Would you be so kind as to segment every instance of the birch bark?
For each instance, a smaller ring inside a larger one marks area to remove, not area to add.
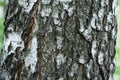
[[[2,52],[0,60],[0,78],[3,80],[113,80],[113,74],[115,70],[115,55],[116,33],[117,27],[115,14],[116,0],[9,0],[8,6],[5,19],[4,26],[5,26],[4,31],[4,40]]]

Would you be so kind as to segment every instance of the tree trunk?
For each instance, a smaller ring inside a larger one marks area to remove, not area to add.
[[[116,0],[9,0],[8,7],[6,14],[4,25],[5,25],[4,32],[4,40],[3,47],[0,60],[0,79],[3,80],[113,80],[113,74],[115,70],[115,47],[116,41],[116,21],[115,14]]]

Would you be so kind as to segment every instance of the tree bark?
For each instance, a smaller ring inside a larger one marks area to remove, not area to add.
[[[3,47],[0,60],[0,79],[5,80],[113,80],[113,74],[115,70],[115,55],[116,33],[116,19],[115,14],[116,0],[9,0],[8,6],[5,19],[4,26],[5,24],[4,33],[4,40]]]

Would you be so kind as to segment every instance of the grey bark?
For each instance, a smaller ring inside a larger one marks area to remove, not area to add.
[[[5,24],[4,33],[4,40],[3,47],[0,60],[0,79],[5,80],[113,80],[113,74],[115,70],[115,59],[116,29],[116,19],[115,14],[116,0],[9,0],[8,6],[5,19],[4,26]]]

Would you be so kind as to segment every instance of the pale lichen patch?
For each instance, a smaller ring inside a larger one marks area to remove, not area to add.
[[[116,30],[115,26],[112,30],[112,39],[115,40],[116,38]]]
[[[113,13],[116,14],[117,2],[117,0],[113,0],[112,7]]]
[[[61,77],[57,80],[64,80],[64,77]]]
[[[11,77],[10,72],[6,71],[8,70],[2,69],[0,67],[0,80],[11,80]]]
[[[98,13],[98,16],[101,20],[104,16],[104,8],[101,8]]]
[[[110,71],[113,72],[114,66],[112,62],[110,65]]]
[[[96,24],[97,28],[96,29],[100,31],[104,30],[103,29],[101,24],[97,23]]]
[[[75,6],[68,8],[68,9],[67,12],[68,10],[68,14],[70,17],[73,13],[75,9]]]
[[[55,6],[59,4],[59,0],[54,0],[53,4],[51,5],[54,6]]]
[[[91,70],[93,66],[92,67],[93,63],[92,59],[88,62],[90,63],[85,64],[86,68],[86,70],[87,78],[90,79],[91,77],[91,73],[90,75],[91,71]]]
[[[83,24],[81,23],[80,22],[79,30],[80,32],[84,32],[85,29]]]
[[[63,9],[67,10],[69,7],[69,3],[62,3],[63,5]]]
[[[29,0],[29,3],[28,0],[18,0],[18,4],[23,7],[25,12],[29,13],[31,10],[34,4],[37,0]]]
[[[49,6],[44,6],[41,11],[41,16],[44,17],[49,16],[52,11],[51,7]]]
[[[91,41],[92,39],[92,29],[88,28],[90,29],[85,29],[85,31],[83,33],[84,38],[88,41]]]
[[[114,80],[113,77],[113,76],[110,72],[109,75],[109,79],[107,80]]]
[[[107,16],[107,21],[108,23],[112,23],[113,21],[112,22],[113,16],[112,12],[109,12]]]
[[[85,56],[81,55],[79,59],[79,63],[83,64],[87,63],[86,62]]]
[[[64,62],[65,64],[66,59],[63,54],[58,54],[56,58],[57,68],[61,68],[60,67]]]
[[[106,5],[109,5],[109,0],[105,0]]]
[[[105,0],[101,0],[101,5],[103,8],[106,4],[105,5]]]
[[[34,37],[31,42],[30,49],[30,53],[26,56],[25,61],[25,66],[26,68],[30,67],[30,72],[34,73],[35,72],[35,68],[37,61],[37,39],[38,38]]]
[[[47,80],[52,80],[52,78],[51,77],[47,77]]]
[[[101,52],[101,50],[98,54],[98,63],[101,65],[105,64],[104,63],[104,53]]]
[[[60,0],[60,4],[64,5],[63,6],[63,9],[66,10],[68,10],[70,6],[69,5],[70,2],[72,2],[72,0]]]
[[[4,42],[3,43],[4,45],[3,46],[4,50],[3,51],[4,53],[3,58],[1,62],[2,64],[3,62],[6,58],[6,57],[12,53],[14,53],[17,47],[20,47],[20,50],[23,50],[24,48],[24,43],[21,38],[21,34],[20,34],[13,32],[10,34],[8,34],[8,37],[4,37]],[[9,48],[10,48],[10,49],[9,50]]]
[[[67,74],[71,77],[73,77],[75,73],[77,73],[78,68],[78,64],[76,63],[74,63],[71,67],[71,71]]]
[[[59,14],[58,16],[59,11],[56,9],[54,9],[52,13],[52,17],[55,18],[59,18]]]
[[[109,26],[107,24],[105,27],[106,32],[107,31],[109,31]]]
[[[61,24],[60,20],[58,19],[54,19],[54,24],[60,26]]]
[[[92,43],[92,47],[91,51],[93,59],[95,59],[95,57],[97,53],[97,44],[96,40],[93,40]]]
[[[61,49],[62,47],[62,43],[64,38],[62,36],[58,36],[56,37],[57,41],[57,49]]]
[[[13,26],[11,23],[7,29],[8,31],[13,32],[13,30],[14,30],[12,26]]]
[[[62,11],[61,14],[61,18],[64,19],[65,13],[65,11]]]
[[[95,25],[97,18],[98,20],[98,15],[97,17],[96,13],[93,13],[93,16],[90,23],[91,23],[91,27],[94,29],[96,29],[96,25]]]
[[[56,29],[57,31],[62,32],[62,27],[56,27]]]
[[[22,48],[21,49],[21,51],[24,47],[24,43],[21,38],[21,34],[19,34],[14,32],[10,34],[9,33],[8,38],[5,38],[4,41],[5,48],[4,48],[6,52],[8,51],[8,47],[11,43],[11,46],[13,46],[9,53],[9,54],[14,53],[15,49],[18,47]]]
[[[62,3],[68,3],[72,2],[72,0],[58,0]]]
[[[26,2],[26,0],[18,0],[18,3],[21,7],[25,7],[24,6]]]
[[[42,4],[50,4],[51,0],[42,0]]]

